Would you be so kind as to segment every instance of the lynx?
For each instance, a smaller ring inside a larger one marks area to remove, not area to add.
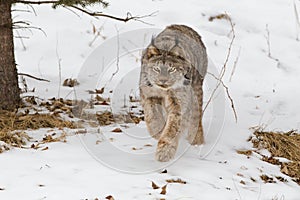
[[[184,25],[171,25],[165,29],[152,40],[150,45],[143,51],[142,57],[140,79],[139,85],[140,89],[141,101],[144,111],[147,128],[151,136],[158,140],[156,152],[156,160],[163,162],[169,161],[174,158],[177,148],[180,136],[187,132],[187,139],[190,144],[195,145],[199,145],[204,143],[202,123],[202,112],[203,92],[202,88],[203,82],[207,69],[207,56],[205,47],[196,31],[189,27]]]

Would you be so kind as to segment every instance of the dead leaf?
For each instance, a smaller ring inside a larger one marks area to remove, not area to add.
[[[123,131],[119,128],[116,128],[111,131],[114,132],[119,133]]]
[[[96,28],[94,24],[92,24],[92,29],[94,35],[96,32]]]
[[[245,181],[241,180],[240,183],[241,184],[246,185]]]
[[[100,88],[102,89],[95,89],[97,95],[98,94],[102,94],[104,91],[104,87]]]
[[[101,140],[97,140],[96,143],[96,145],[100,144],[102,141]]]
[[[132,150],[136,150],[134,151],[138,150],[142,150],[144,148],[140,148],[132,147]]]
[[[250,150],[238,150],[236,151],[238,154],[242,154],[248,156],[252,155],[252,151]]]
[[[78,83],[77,79],[67,78],[69,79],[65,79],[63,83],[63,86],[68,87],[73,87],[79,85],[79,81]]]
[[[182,180],[179,178],[177,179],[167,179],[166,182],[171,183],[175,183],[186,184],[187,182]]]
[[[42,149],[40,150],[43,151],[50,149],[49,148],[47,146]]]
[[[115,200],[114,199],[112,195],[108,195],[110,196],[105,197],[105,199],[111,200]]]
[[[159,189],[161,187],[157,186],[152,180],[152,187],[155,191],[155,189]]]
[[[166,190],[167,188],[167,184],[165,185],[160,189],[162,189],[160,194],[164,195],[168,192]]]
[[[40,147],[38,142],[36,145],[34,144],[31,145],[31,148],[35,149],[39,149]]]
[[[254,182],[256,182],[256,179],[252,177],[250,177],[250,180]]]
[[[276,183],[276,181],[274,181],[273,177],[271,177],[265,174],[263,174],[259,177],[266,183]]]

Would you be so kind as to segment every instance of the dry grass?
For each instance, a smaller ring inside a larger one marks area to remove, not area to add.
[[[18,130],[35,129],[44,128],[55,128],[53,127],[61,128],[65,127],[70,128],[75,128],[75,126],[72,122],[63,120],[57,116],[48,113],[46,114],[42,114],[38,113],[32,114],[21,113],[7,112],[2,111],[1,113],[0,111],[0,129],[3,130],[9,131]]]
[[[0,141],[2,141],[7,144],[2,147],[7,150],[9,149],[8,145],[14,146],[21,147],[21,146],[26,144],[26,140],[27,141],[31,138],[24,132],[9,132],[1,130],[0,133]]]
[[[88,102],[58,98],[52,98],[42,102],[39,98],[32,96],[25,97],[23,103],[22,111],[14,112],[0,111],[0,153],[9,149],[10,146],[23,147],[30,139],[26,133],[21,130],[26,130],[30,129],[33,130],[43,128],[79,128],[81,121],[76,122],[67,121],[62,119],[61,116],[67,116],[70,118],[74,118],[74,117],[92,122],[97,122],[98,125],[103,126],[109,125],[113,123],[138,123],[143,120],[143,116],[141,115],[130,112],[124,115],[113,115],[110,111],[91,113],[86,112],[84,109],[91,108],[95,105],[102,105],[110,101],[97,94],[95,98],[90,102]],[[47,141],[56,141],[56,138],[50,138],[50,140],[44,140]],[[57,138],[61,141],[62,141],[62,138]],[[96,91],[100,93],[104,91]]]
[[[26,144],[26,142],[30,140],[30,138],[23,130],[45,128],[55,128],[53,127],[62,128],[66,127],[69,128],[76,128],[76,126],[73,122],[67,121],[62,120],[61,118],[56,115],[50,114],[41,114],[37,113],[33,114],[23,113],[19,113],[4,111],[0,111],[0,141],[4,142],[5,144],[0,145],[0,153],[4,151],[9,149],[10,146],[21,147]]]
[[[263,156],[263,160],[272,164],[276,164],[281,166],[281,172],[293,178],[294,181],[300,185],[300,134],[294,131],[284,132],[286,133],[278,132],[266,132],[258,130],[255,130],[254,135],[256,136],[252,140],[253,146],[258,149],[267,149],[271,153],[271,157],[267,158]],[[287,159],[291,162],[281,162],[273,157],[282,157]]]

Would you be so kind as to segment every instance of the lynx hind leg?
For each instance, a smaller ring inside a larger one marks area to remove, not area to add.
[[[191,145],[200,145],[204,143],[204,136],[202,124],[202,119],[203,113],[202,109],[203,95],[202,86],[196,93],[192,103],[192,108],[190,122],[190,126],[188,130],[188,135],[187,139]]]
[[[157,98],[153,97],[147,99],[144,104],[145,122],[146,122],[147,128],[151,136],[156,139],[159,139],[163,129],[165,125],[165,120],[163,114],[162,100],[161,98]]]

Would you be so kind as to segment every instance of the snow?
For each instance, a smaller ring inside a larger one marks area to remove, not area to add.
[[[231,38],[230,25],[226,20],[209,21],[208,17],[227,12],[232,19],[236,36],[225,74],[224,81],[229,88],[239,118],[236,123],[225,92],[220,89],[205,114],[204,121],[207,144],[199,147],[190,147],[182,140],[175,160],[168,163],[159,163],[154,160],[156,141],[148,136],[144,121],[137,125],[114,124],[106,127],[86,127],[88,134],[75,135],[76,130],[65,130],[68,134],[66,143],[60,142],[43,144],[50,149],[44,151],[32,149],[14,149],[0,154],[0,189],[0,199],[37,199],[102,199],[111,194],[114,198],[127,200],[138,199],[231,199],[247,200],[257,199],[264,200],[277,199],[300,200],[299,186],[288,177],[281,173],[279,167],[261,161],[259,155],[246,156],[235,153],[239,149],[251,149],[251,144],[245,140],[251,135],[251,127],[261,125],[270,130],[283,130],[300,129],[300,96],[299,83],[300,43],[296,39],[298,34],[294,12],[294,1],[278,0],[253,1],[245,0],[237,2],[230,0],[217,1],[191,0],[187,2],[166,0],[146,1],[133,0],[124,2],[113,0],[104,12],[119,16],[125,16],[128,10],[134,15],[143,15],[158,11],[156,16],[142,19],[151,25],[135,21],[124,23],[102,18],[98,20],[80,13],[78,17],[68,10],[61,8],[54,10],[49,6],[34,6],[37,17],[31,13],[14,12],[14,19],[30,21],[34,26],[41,27],[47,36],[38,31],[19,31],[19,35],[30,36],[23,40],[26,50],[24,50],[20,39],[15,40],[17,64],[19,72],[23,72],[51,80],[49,83],[26,79],[29,89],[36,88],[34,95],[47,99],[53,97],[74,98],[74,89],[59,86],[59,62],[61,66],[61,80],[68,78],[78,78],[80,84],[76,89],[76,97],[86,99],[92,98],[85,90],[92,90],[106,86],[106,95],[111,97],[113,105],[109,108],[116,112],[121,112],[120,106],[124,103],[123,95],[133,94],[138,96],[137,84],[139,69],[139,58],[141,49],[148,44],[152,35],[172,23],[185,24],[192,27],[200,33],[206,46],[210,60],[209,72],[215,73],[220,70],[224,63]],[[162,188],[166,183],[166,179],[183,179],[187,184],[168,183],[166,195],[160,194],[161,189],[154,190],[151,186],[152,181]],[[212,77],[207,76],[205,86],[205,101],[207,101],[215,83]],[[50,130],[42,129],[35,131],[27,131],[35,140],[39,140]],[[264,183],[259,177],[263,174],[273,177],[276,183]],[[106,39],[99,37],[90,45],[95,36],[92,31],[94,25]],[[132,53],[118,47],[116,35],[120,36],[119,45],[130,46]],[[269,30],[270,55],[280,61],[268,57],[267,35]],[[111,75],[116,69],[117,62],[120,68],[116,76],[110,81]],[[128,36],[138,45],[134,50],[134,44],[125,43]],[[120,134],[110,131],[119,126],[124,131]],[[275,176],[281,176],[289,181],[284,183],[276,180]],[[236,69],[230,81],[231,72],[237,59]],[[135,32],[122,38],[129,31]],[[21,9],[28,8],[21,5],[16,6]],[[300,9],[300,3],[295,1],[296,6]],[[159,173],[166,168],[168,173]],[[51,130],[58,133],[62,130]],[[125,104],[130,105],[127,98]],[[102,58],[106,58],[103,65]],[[107,92],[113,90],[112,95]]]

